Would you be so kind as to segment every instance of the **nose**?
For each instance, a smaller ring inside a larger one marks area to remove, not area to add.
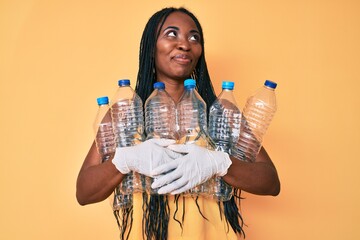
[[[191,46],[188,40],[189,39],[181,38],[180,38],[178,42],[178,46],[177,46],[179,50],[185,51],[189,51],[191,48]]]

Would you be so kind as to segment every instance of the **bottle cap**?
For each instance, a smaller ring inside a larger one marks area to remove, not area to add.
[[[109,100],[107,96],[105,96],[97,98],[97,102],[99,106],[102,105],[108,104],[109,102]]]
[[[130,80],[128,79],[122,79],[118,81],[118,86],[129,86],[130,84]]]
[[[234,88],[234,82],[228,81],[223,81],[222,84],[222,89],[224,89],[233,90]]]
[[[157,82],[153,84],[154,89],[165,89],[165,84],[162,82]]]
[[[275,89],[277,87],[277,83],[274,82],[270,80],[266,80],[264,84],[264,85],[273,89]]]
[[[186,79],[184,82],[184,87],[187,88],[195,88],[196,84],[196,81],[193,79]]]

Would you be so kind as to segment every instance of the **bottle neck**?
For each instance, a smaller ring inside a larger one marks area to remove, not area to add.
[[[237,105],[235,97],[233,93],[233,90],[227,89],[223,89],[219,96],[217,97],[220,99],[225,99],[235,104],[236,105]]]
[[[275,89],[265,85],[262,87],[267,90],[274,91],[275,91]]]
[[[190,87],[188,86],[183,88],[187,91],[191,91],[195,90],[195,87]]]
[[[193,94],[194,94],[195,90],[195,88],[187,87],[185,87],[184,90],[182,97],[179,99],[181,99],[185,96],[187,96]]]

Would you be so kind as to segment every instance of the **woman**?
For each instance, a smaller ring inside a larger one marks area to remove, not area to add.
[[[177,104],[184,90],[183,83],[186,78],[196,79],[198,92],[209,107],[216,98],[207,69],[204,50],[204,40],[201,26],[196,17],[186,9],[165,8],[154,14],[149,20],[143,33],[140,48],[140,63],[136,88],[137,92],[144,102],[153,90],[153,83],[157,81],[165,83],[167,91]],[[127,148],[118,148],[113,160],[100,164],[100,157],[96,150],[96,145],[93,143],[85,159],[77,180],[77,190],[76,194],[78,202],[82,205],[98,202],[106,199],[129,171],[137,171],[143,174],[152,176],[164,172],[164,167],[177,156],[168,153],[169,149],[164,148],[172,142],[146,141],[136,146]],[[220,153],[209,161],[210,167],[215,170],[210,173],[222,176],[226,182],[236,188],[258,195],[277,195],[280,190],[280,184],[275,166],[263,147],[253,163],[246,162],[230,157],[225,153]],[[153,187],[160,187],[162,193],[178,194],[193,186],[201,183],[212,176],[205,176],[201,179],[183,174],[180,181],[178,177],[167,175],[154,182]],[[196,148],[191,150],[193,164],[207,154],[204,150]],[[201,229],[199,235],[204,239],[210,239],[211,234],[206,233],[209,229]],[[180,164],[171,167],[181,174],[186,168]],[[164,238],[156,235],[146,234],[148,238]],[[238,238],[242,232],[242,228],[235,230]],[[206,200],[202,200],[204,205],[213,204]],[[153,156],[157,156],[149,159],[142,156]],[[146,163],[153,162],[151,168]],[[163,227],[159,227],[158,231],[164,231]],[[229,238],[234,240],[234,234]],[[196,239],[193,234],[191,239]],[[218,165],[223,167],[217,169]],[[235,216],[239,216],[236,211]]]

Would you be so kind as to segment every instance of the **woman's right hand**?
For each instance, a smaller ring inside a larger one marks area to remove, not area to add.
[[[144,175],[152,177],[151,173],[153,169],[162,164],[167,163],[177,158],[183,156],[179,153],[173,152],[172,150],[165,148],[168,146],[175,143],[175,140],[165,139],[157,139],[153,138],[155,139],[150,139],[137,145],[128,147],[118,147],[116,150],[115,155],[112,162],[115,166],[122,174],[126,174],[132,171],[137,172]]]

